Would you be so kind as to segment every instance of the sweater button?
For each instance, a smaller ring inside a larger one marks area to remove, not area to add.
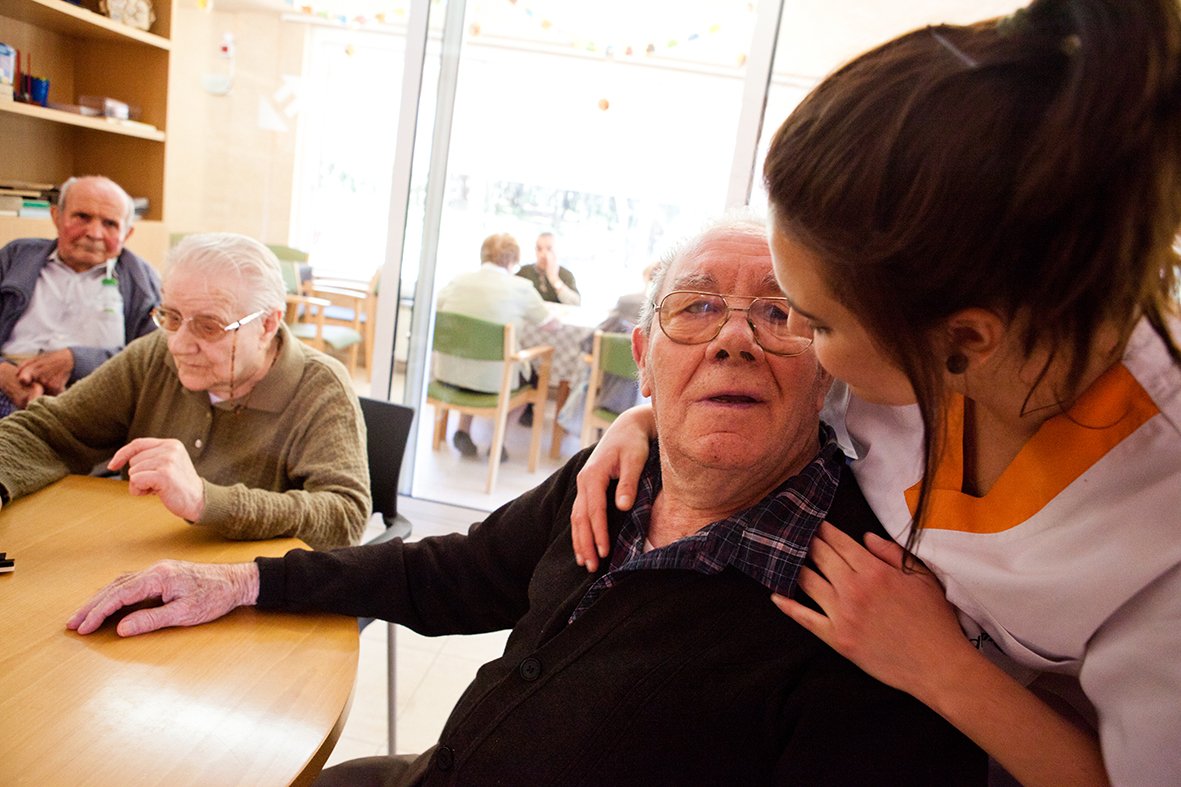
[[[435,763],[438,770],[445,771],[451,770],[454,765],[454,752],[449,746],[441,746],[436,750]]]
[[[194,444],[197,449],[201,449],[203,446],[203,441],[199,438],[195,440]]]
[[[527,682],[531,682],[537,679],[541,673],[541,663],[536,657],[527,657],[520,664],[518,670],[520,677]]]

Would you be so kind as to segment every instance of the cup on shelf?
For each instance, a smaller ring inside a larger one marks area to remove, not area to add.
[[[48,94],[50,82],[48,78],[36,77],[29,78],[30,86],[29,91],[31,102],[42,106],[46,106],[48,101]]]

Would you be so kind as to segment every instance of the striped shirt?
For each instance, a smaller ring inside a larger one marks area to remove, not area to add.
[[[798,474],[788,478],[758,503],[663,547],[643,551],[653,506],[662,486],[658,443],[654,442],[638,488],[636,501],[615,541],[609,568],[588,590],[569,620],[573,621],[616,583],[624,572],[640,570],[687,569],[710,575],[732,567],[751,578],[767,589],[787,596],[794,590],[798,573],[805,561],[810,540],[832,503],[845,459],[829,426],[820,424],[821,452]]]

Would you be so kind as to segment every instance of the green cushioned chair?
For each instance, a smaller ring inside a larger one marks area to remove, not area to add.
[[[589,361],[591,366],[586,396],[581,438],[582,447],[589,446],[597,437],[597,432],[609,426],[618,417],[619,413],[597,406],[604,373],[622,377],[636,378],[638,371],[632,352],[631,334],[625,333],[606,333],[597,329],[593,335],[592,351]]]
[[[326,323],[326,313],[331,304],[328,299],[310,295],[301,268],[304,264],[298,260],[280,258],[280,267],[287,290],[287,311],[285,320],[291,333],[296,337],[319,350],[343,355],[350,376],[355,376],[359,349],[365,338],[361,331],[352,327]]]
[[[437,451],[446,437],[448,416],[451,409],[463,414],[492,418],[494,425],[493,442],[490,450],[486,492],[491,493],[495,487],[507,425],[509,411],[522,404],[533,403],[535,412],[528,466],[530,472],[536,471],[541,444],[543,417],[548,390],[553,347],[546,345],[517,350],[512,323],[502,325],[454,313],[440,312],[436,315],[432,348],[435,352],[472,360],[501,362],[503,366],[499,393],[482,393],[461,389],[433,380],[428,384],[427,403],[435,407],[436,414],[432,448]],[[538,361],[538,384],[536,388],[525,386],[517,387],[519,363]]]

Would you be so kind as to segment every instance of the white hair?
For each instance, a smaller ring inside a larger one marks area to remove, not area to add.
[[[197,270],[208,280],[234,282],[240,286],[246,307],[252,310],[264,309],[268,311],[285,309],[287,292],[278,260],[272,251],[260,242],[243,235],[232,233],[204,233],[186,236],[170,251],[166,279],[179,270]]]
[[[668,274],[675,264],[697,252],[706,239],[720,234],[749,236],[767,239],[767,224],[765,216],[756,213],[748,207],[728,212],[722,216],[707,221],[694,234],[673,243],[653,266],[650,281],[646,289],[647,295],[641,309],[639,325],[646,334],[650,333],[658,304],[663,294]]]
[[[62,212],[66,212],[67,195],[71,188],[79,182],[84,180],[102,182],[114,188],[119,194],[124,202],[123,231],[123,239],[129,233],[135,217],[133,199],[119,184],[104,176],[69,177],[59,188],[57,205]]]

